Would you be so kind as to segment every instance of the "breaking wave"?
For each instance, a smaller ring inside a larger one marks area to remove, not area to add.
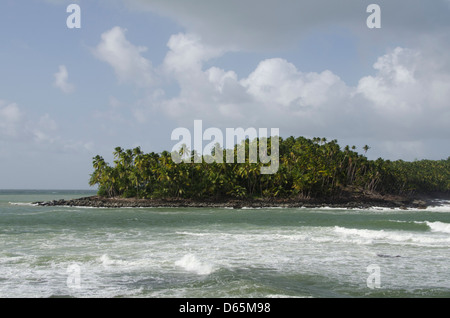
[[[184,256],[174,264],[180,267],[189,272],[191,272],[195,273],[199,275],[208,275],[215,271],[214,270],[213,266],[209,264],[201,262],[195,255],[191,254],[188,254]]]
[[[439,232],[446,233],[450,233],[450,224],[441,222],[427,222],[429,221],[425,222],[430,228],[432,232]]]
[[[429,233],[417,233],[402,231],[391,231],[379,230],[359,229],[347,228],[336,226],[334,229],[336,233],[347,239],[352,239],[362,244],[373,244],[377,243],[398,244],[424,246],[448,246],[450,243],[450,237],[435,236],[435,235]],[[433,222],[432,225],[436,228],[447,230],[449,229],[441,224],[434,224],[439,222]]]

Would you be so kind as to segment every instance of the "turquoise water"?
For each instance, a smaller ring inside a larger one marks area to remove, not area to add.
[[[89,195],[93,192],[55,191],[0,191],[0,297],[57,297],[61,296],[84,297],[201,297],[225,298],[239,297],[450,297],[450,204],[425,210],[398,210],[373,208],[369,210],[319,209],[215,209],[175,208],[107,209],[32,206],[31,202],[75,198]]]

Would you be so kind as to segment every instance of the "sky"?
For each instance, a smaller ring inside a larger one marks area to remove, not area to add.
[[[282,1],[256,0],[78,0],[1,0],[0,8],[0,189],[87,189],[94,155],[102,155],[110,164],[114,160],[112,153],[117,146],[127,149],[139,146],[145,152],[170,151],[177,142],[171,139],[172,132],[181,126],[193,131],[194,120],[202,120],[203,128],[279,128],[281,137],[297,136],[335,138],[341,146],[354,145],[361,154],[365,145],[370,145],[367,158],[396,160],[447,159],[450,155],[450,0],[348,0]],[[379,21],[381,28],[369,28],[367,21],[375,21],[367,9],[371,3],[380,7]],[[70,4],[77,4],[81,11],[78,19],[72,20],[74,11],[66,10]],[[67,20],[80,23],[80,28],[70,28]]]

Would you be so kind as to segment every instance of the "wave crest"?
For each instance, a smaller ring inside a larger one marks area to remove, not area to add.
[[[430,227],[431,231],[434,232],[450,233],[450,224],[441,222],[430,222],[426,221],[427,226]]]
[[[203,263],[198,260],[196,256],[191,254],[188,254],[184,256],[174,264],[182,268],[187,271],[197,273],[195,274],[202,275],[208,275],[215,271],[214,270],[213,266],[210,264]]]

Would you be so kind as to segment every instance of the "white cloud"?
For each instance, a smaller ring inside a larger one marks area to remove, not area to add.
[[[93,141],[87,141],[73,140],[63,137],[60,129],[58,123],[54,120],[50,114],[39,115],[35,120],[26,110],[22,110],[16,103],[10,103],[0,100],[0,142],[4,144],[5,149],[12,149],[15,147],[26,147],[28,152],[39,151],[45,150],[53,153],[76,152],[91,152],[93,148]]]
[[[54,86],[58,88],[65,93],[70,93],[74,92],[75,88],[74,84],[69,83],[68,80],[69,76],[68,71],[65,65],[61,65],[58,72],[54,74],[55,79]]]
[[[0,139],[7,141],[18,141],[30,144],[52,144],[59,138],[54,135],[58,128],[56,122],[47,114],[40,116],[38,120],[31,120],[26,112],[21,110],[16,103],[12,103],[8,104],[4,102],[0,101]]]
[[[4,101],[0,100],[0,138],[3,139],[14,137],[18,137],[20,133],[23,117],[23,115],[19,108],[17,104],[13,103],[8,103]]]
[[[394,111],[410,105],[404,103],[406,97],[414,93],[411,89],[419,84],[415,74],[420,58],[418,52],[397,47],[394,51],[379,58],[374,65],[374,69],[378,71],[377,76],[368,76],[361,79],[358,86],[358,90],[368,99],[374,102],[378,107],[383,108],[383,111]],[[399,105],[399,98],[404,102]]]
[[[306,108],[315,108],[325,104],[332,98],[338,98],[345,88],[345,84],[336,75],[329,71],[325,71],[321,73],[302,73],[292,64],[283,59],[275,58],[262,61],[255,70],[245,79],[241,81],[242,85],[246,88],[248,93],[256,100],[261,103],[268,103],[290,108],[294,111]]]
[[[206,44],[200,36],[190,33],[179,33],[171,37],[167,44],[169,49],[159,70],[159,75],[164,74],[169,81],[175,81],[179,87],[179,93],[168,95],[161,88],[145,95],[138,103],[131,107],[131,113],[139,123],[145,123],[152,113],[160,111],[181,124],[192,123],[194,119],[201,119],[216,127],[264,127],[283,128],[281,133],[290,135],[323,136],[341,139],[356,139],[377,140],[377,144],[391,152],[395,144],[406,145],[402,151],[410,153],[413,146],[423,144],[424,140],[450,135],[450,59],[434,50],[411,49],[398,47],[379,57],[373,65],[374,75],[361,77],[355,86],[348,85],[337,75],[329,70],[318,72],[302,72],[293,63],[281,58],[271,58],[263,60],[245,77],[239,78],[236,71],[213,66],[213,62],[230,50]],[[144,49],[137,47],[126,40],[123,29],[116,27],[102,35],[102,41],[96,49],[96,55],[111,65],[121,80],[148,85],[150,81],[156,81],[156,75],[150,62],[141,56]]]
[[[238,126],[281,124],[296,127],[298,123],[304,121],[306,127],[317,129],[319,124],[323,125],[330,109],[350,96],[350,90],[339,77],[327,70],[321,73],[302,73],[294,65],[283,59],[275,58],[262,61],[248,77],[239,79],[235,71],[231,70],[227,71],[214,66],[203,70],[204,65],[212,58],[220,56],[224,51],[202,44],[200,38],[189,34],[179,34],[172,37],[168,45],[170,49],[163,64],[169,75],[180,85],[180,93],[175,97],[163,100],[160,104],[160,108],[170,117],[184,122],[199,118],[206,120],[216,125]]]
[[[121,82],[130,82],[135,84],[140,87],[146,87],[154,83],[154,77],[151,62],[141,55],[147,50],[147,48],[133,45],[126,39],[125,34],[126,30],[119,27],[115,27],[101,35],[101,41],[93,51],[94,55],[99,59],[111,65],[115,71],[118,78]]]
[[[450,135],[450,72],[439,62],[441,58],[428,52],[398,47],[378,58],[374,65],[375,75],[362,77],[356,86],[347,85],[340,77],[328,70],[320,72],[302,72],[293,64],[284,59],[276,58],[263,60],[248,76],[240,79],[232,69],[227,71],[215,66],[203,69],[208,57],[215,56],[209,46],[201,45],[199,37],[185,36],[192,40],[187,42],[184,35],[179,34],[169,42],[169,50],[165,63],[172,66],[172,77],[181,86],[179,95],[162,101],[159,106],[170,117],[182,123],[191,122],[195,119],[202,119],[213,125],[233,127],[241,126],[282,127],[285,133],[297,135],[326,136],[337,138],[360,138],[385,141],[379,145],[391,151],[396,143],[404,145],[403,150],[409,154],[414,146],[422,143],[424,139]],[[416,142],[421,137],[421,143]]]
[[[199,114],[216,117],[221,115],[221,111],[227,113],[225,104],[238,104],[242,101],[242,97],[246,95],[245,90],[238,82],[236,73],[232,71],[227,72],[214,66],[204,71],[203,67],[205,63],[224,54],[224,50],[203,44],[200,37],[192,34],[178,34],[171,37],[168,43],[169,50],[162,65],[166,75],[171,79],[176,81],[180,88],[180,92],[178,96],[161,101],[160,106],[168,115],[174,118],[190,118]]]
[[[32,124],[29,128],[33,136],[34,141],[39,144],[52,144],[56,142],[59,138],[55,134],[58,128],[57,123],[53,120],[49,114],[44,114],[46,115],[41,116],[37,122]]]
[[[370,107],[376,117],[384,121],[379,125],[384,128],[384,133],[403,138],[416,138],[420,136],[429,136],[450,135],[450,124],[449,120],[450,110],[450,73],[438,67],[439,63],[435,63],[440,56],[423,55],[420,51],[397,48],[391,52],[379,58],[373,67],[379,72],[374,76],[368,76],[361,79],[357,87],[358,93],[365,98],[367,107]]]
[[[219,56],[223,54],[223,50],[204,44],[199,36],[195,34],[188,34],[181,33],[171,36],[167,44],[169,51],[165,58],[164,65],[167,71],[176,73],[180,75],[187,71],[192,72],[196,72],[202,67],[202,63]]]

